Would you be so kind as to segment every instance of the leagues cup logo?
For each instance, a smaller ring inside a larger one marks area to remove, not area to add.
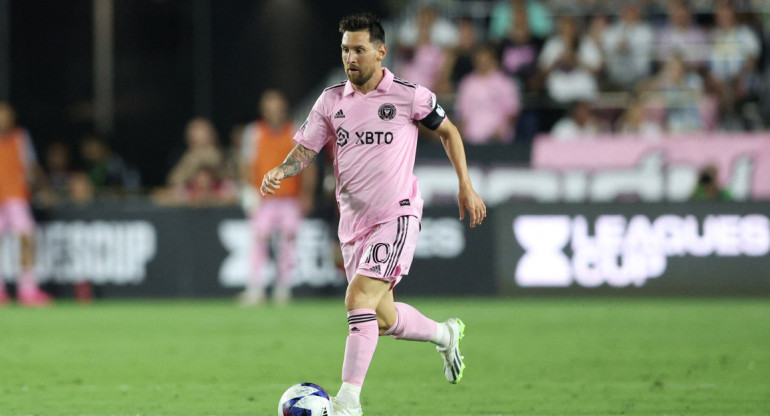
[[[336,131],[338,137],[337,142],[337,144],[341,147],[348,143],[349,134],[348,131],[347,131],[341,127],[339,127]]]
[[[380,106],[378,112],[379,117],[383,120],[388,121],[393,119],[396,115],[396,109],[394,105],[389,103],[385,103]]]

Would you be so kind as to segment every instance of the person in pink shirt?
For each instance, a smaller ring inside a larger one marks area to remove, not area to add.
[[[474,56],[474,71],[463,78],[459,85],[455,110],[461,122],[461,127],[465,141],[474,144],[483,144],[495,142],[509,143],[513,141],[515,123],[520,109],[518,94],[518,89],[514,81],[503,73],[498,67],[495,50],[490,44],[478,48]]]
[[[305,169],[329,141],[333,141],[336,194],[340,212],[339,236],[348,283],[345,300],[349,327],[342,370],[342,387],[332,400],[334,409],[332,416],[361,416],[360,392],[380,335],[389,335],[395,338],[435,343],[444,361],[444,375],[452,383],[460,382],[464,367],[458,346],[464,331],[464,323],[456,317],[437,324],[410,305],[394,301],[393,289],[409,271],[419,234],[423,203],[416,178],[413,173],[419,124],[437,132],[456,171],[459,182],[458,200],[461,221],[467,209],[471,228],[480,225],[486,216],[486,207],[474,189],[469,178],[461,136],[430,90],[396,77],[381,65],[388,49],[384,41],[384,31],[377,17],[368,12],[344,17],[340,23],[342,61],[348,80],[326,88],[316,102],[306,120],[294,137],[297,144],[282,164],[272,169],[264,176],[260,190],[262,194],[273,194],[281,185],[282,180],[293,176]]]

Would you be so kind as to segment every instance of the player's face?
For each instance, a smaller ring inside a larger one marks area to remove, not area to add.
[[[264,118],[267,122],[274,125],[281,124],[287,117],[288,105],[284,97],[280,94],[276,92],[268,92],[263,95],[261,102],[261,111]]]
[[[374,75],[375,71],[379,69],[382,59],[384,59],[386,48],[384,44],[376,45],[370,42],[370,35],[368,31],[362,31],[352,32],[346,31],[343,35],[341,44],[342,58],[345,71],[347,77],[354,85],[364,85]]]

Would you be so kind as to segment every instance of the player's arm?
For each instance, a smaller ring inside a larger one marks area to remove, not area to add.
[[[463,220],[465,216],[465,210],[467,210],[470,217],[470,226],[474,227],[481,224],[486,216],[486,207],[483,201],[473,188],[469,175],[463,143],[459,131],[455,126],[447,117],[442,124],[435,130],[440,137],[446,152],[455,169],[459,183],[458,201],[460,213],[460,220]]]
[[[272,169],[263,177],[263,181],[259,192],[264,196],[267,194],[274,194],[276,190],[280,188],[280,181],[284,179],[292,177],[300,173],[314,161],[318,153],[305,147],[298,143],[289,154],[282,164]]]

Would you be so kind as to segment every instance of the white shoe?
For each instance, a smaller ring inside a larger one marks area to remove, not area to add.
[[[436,347],[437,351],[441,354],[444,362],[444,371],[446,379],[453,384],[459,383],[462,378],[465,365],[463,361],[464,357],[461,355],[459,345],[460,341],[464,336],[465,324],[458,318],[451,318],[441,324],[447,325],[450,331],[451,336],[449,346],[446,348]]]
[[[283,306],[283,305],[287,305],[291,302],[292,298],[291,289],[283,287],[274,287],[272,294],[272,299],[275,304]]]
[[[351,408],[347,406],[347,404],[337,400],[336,396],[331,398],[332,406],[332,416],[363,416],[362,409],[360,406],[356,408]]]
[[[248,288],[242,292],[238,294],[237,299],[240,306],[247,307],[252,307],[261,306],[265,304],[266,298],[264,290],[258,289],[248,289]]]

